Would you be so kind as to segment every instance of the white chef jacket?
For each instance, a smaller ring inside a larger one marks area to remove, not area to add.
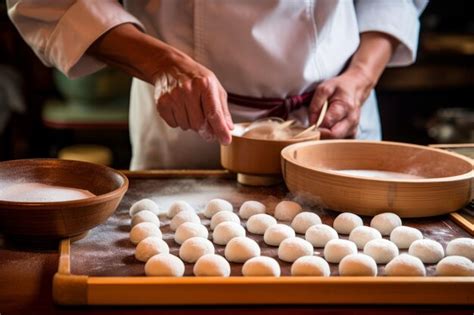
[[[148,33],[179,49],[213,71],[228,92],[255,97],[285,97],[313,90],[316,84],[339,74],[358,47],[360,32],[377,31],[389,34],[400,41],[388,66],[408,65],[415,60],[419,28],[419,15],[426,5],[427,0],[192,0],[185,1],[169,0],[136,0],[124,1],[124,8],[115,0],[7,0],[9,15],[23,37],[45,64],[56,67],[71,78],[83,76],[99,70],[106,65],[84,53],[97,38],[115,26],[125,23],[133,23]],[[217,143],[207,143],[194,132],[169,127],[156,112],[153,86],[135,78],[132,85],[130,108],[130,131],[133,150],[131,169],[170,168],[214,168],[219,166],[219,151]],[[357,139],[381,139],[379,118],[375,96],[373,91],[362,109]],[[234,122],[257,118],[262,112],[230,104]],[[307,109],[303,108],[290,115],[307,124]]]

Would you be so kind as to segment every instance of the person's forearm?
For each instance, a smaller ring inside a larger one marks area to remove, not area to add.
[[[396,39],[389,35],[378,32],[367,32],[361,34],[360,44],[357,50],[353,56],[349,65],[345,71],[356,72],[365,77],[372,89],[375,86],[382,73],[390,59],[398,42]]]
[[[169,60],[173,58],[183,58],[182,54],[172,47],[155,38],[143,33],[132,24],[122,24],[110,30],[94,42],[92,46],[88,49],[87,53],[102,61],[107,64],[120,69],[133,76],[152,84],[154,84],[157,76],[163,71],[166,66],[170,64]]]

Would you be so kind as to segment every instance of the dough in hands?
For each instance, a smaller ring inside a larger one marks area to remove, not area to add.
[[[363,250],[364,254],[371,256],[375,260],[377,264],[385,264],[389,262],[399,254],[398,247],[392,242],[388,240],[384,239],[375,239],[366,243]]]
[[[237,214],[233,212],[223,211],[221,211],[212,216],[211,220],[210,225],[211,230],[215,229],[215,227],[219,224],[223,222],[229,221],[234,222],[238,224],[240,224],[240,219]]]
[[[319,216],[315,213],[311,212],[301,212],[296,215],[292,221],[291,225],[295,231],[296,233],[305,234],[308,229],[312,226],[314,225],[321,224],[321,220]]]
[[[152,212],[157,216],[160,212],[159,206],[152,200],[147,198],[138,201],[134,203],[131,207],[129,211],[130,216],[133,216],[137,213],[143,210],[148,210]]]
[[[323,258],[316,256],[302,256],[293,263],[291,267],[291,276],[322,276],[326,277],[330,276],[330,268],[328,263]]]
[[[249,232],[255,234],[263,235],[268,228],[273,225],[274,225],[278,224],[275,218],[267,214],[257,214],[252,216],[247,220],[247,221],[246,225]]]
[[[288,262],[294,262],[299,258],[303,256],[313,256],[314,252],[313,246],[307,241],[301,238],[297,237],[291,237],[286,239],[281,242],[278,248],[278,257],[282,260]]]
[[[340,239],[333,239],[328,242],[324,248],[324,256],[327,261],[331,263],[338,263],[346,256],[357,253],[357,249],[356,244],[348,240]]]
[[[376,229],[383,235],[390,235],[390,234],[393,230],[395,228],[402,225],[402,223],[401,219],[397,214],[389,212],[385,212],[387,213],[381,213],[373,217],[370,223],[371,227]]]
[[[452,240],[447,244],[446,253],[449,256],[455,255],[462,256],[468,258],[472,261],[474,261],[474,239],[472,238],[457,238]]]
[[[161,238],[162,238],[162,234],[161,231],[157,225],[153,223],[149,222],[143,222],[136,225],[131,229],[130,234],[130,239],[132,243],[136,245],[137,244],[144,239],[150,236],[155,236]]]
[[[399,249],[404,249],[409,248],[412,243],[417,240],[423,239],[423,235],[422,234],[418,229],[410,227],[404,226],[400,226],[396,228],[391,232],[390,236],[390,240],[394,243],[396,244]]]
[[[156,224],[159,228],[160,226],[160,221],[157,215],[152,212],[148,210],[143,210],[133,215],[133,216],[131,220],[131,225],[132,227],[140,223],[145,222],[150,222]]]
[[[145,272],[147,276],[161,276],[176,277],[180,277],[184,275],[185,267],[183,262],[177,257],[168,253],[162,253],[152,257],[146,262],[145,267]]]
[[[296,203],[298,202],[284,200],[278,203],[275,208],[274,213],[275,218],[281,221],[292,221],[297,214],[301,212],[302,212],[302,208],[300,204]]]
[[[419,258],[412,256],[408,254],[401,254],[390,261],[385,267],[385,272],[387,276],[426,276],[426,270],[423,263]]]
[[[220,245],[225,245],[232,239],[240,236],[245,237],[246,233],[245,229],[239,224],[231,221],[227,221],[221,223],[216,226],[213,232],[213,243]]]
[[[179,250],[179,257],[184,261],[189,263],[193,263],[197,261],[201,256],[208,254],[215,254],[215,248],[211,241],[208,240],[208,239],[196,236],[197,237],[192,237],[183,242]]]
[[[170,227],[172,231],[176,231],[178,227],[182,224],[186,222],[191,222],[199,224],[201,223],[201,221],[199,217],[195,212],[189,211],[182,211],[178,213],[177,213],[170,222]]]
[[[427,239],[421,239],[413,242],[410,246],[408,252],[411,255],[417,257],[424,263],[429,263],[427,264],[435,263],[439,262],[444,256],[444,252],[443,248],[441,244],[433,240]]]
[[[192,237],[201,237],[207,239],[208,237],[208,231],[206,227],[199,223],[189,222],[185,222],[177,227],[174,237],[176,243],[181,244],[188,239]]]
[[[340,214],[334,219],[333,226],[336,231],[341,234],[350,234],[351,231],[357,227],[363,225],[363,223],[362,219],[358,216],[352,213],[346,212]]]
[[[154,236],[151,236],[146,238],[139,242],[136,248],[135,255],[136,259],[140,261],[145,262],[150,258],[155,255],[162,253],[169,253],[169,247],[165,241],[158,237]]]
[[[195,210],[190,204],[185,201],[181,200],[179,200],[174,202],[170,205],[170,206],[168,210],[167,217],[171,219],[177,214],[180,212],[185,211],[190,211],[195,212]]]
[[[242,204],[239,210],[239,216],[243,219],[247,219],[256,214],[263,213],[267,212],[266,211],[266,206],[258,201],[254,201],[250,200],[252,201],[247,201]]]
[[[242,268],[242,272],[243,276],[266,276],[279,277],[281,273],[280,267],[277,261],[271,257],[263,256],[259,256],[248,259],[244,264]]]
[[[448,256],[439,261],[436,267],[436,275],[441,276],[474,276],[474,263],[469,259],[465,257],[461,256]]]
[[[377,265],[373,258],[364,254],[360,254],[356,253],[358,254],[353,254],[345,256],[339,263],[339,272],[340,276],[377,276]]]
[[[283,224],[276,224],[267,228],[264,234],[264,241],[267,245],[274,246],[279,246],[281,242],[285,239],[292,237],[295,237],[295,232],[290,226]]]
[[[381,233],[377,230],[373,228],[366,226],[358,226],[351,231],[349,236],[349,240],[355,243],[358,249],[363,249],[367,242],[368,242],[375,239],[380,239],[382,238]]]
[[[229,262],[221,256],[214,254],[207,254],[200,257],[196,262],[193,268],[193,272],[195,276],[207,276],[226,277],[230,277],[231,270]]]
[[[306,231],[305,235],[305,239],[311,243],[314,247],[318,247],[323,248],[330,240],[334,239],[338,239],[339,237],[335,229],[325,224],[318,224],[313,226],[312,226]]]
[[[226,211],[233,212],[233,207],[231,203],[225,200],[221,199],[211,199],[207,204],[204,211],[204,216],[208,218],[212,218],[216,213],[222,211]]]
[[[226,259],[230,262],[243,263],[253,257],[260,256],[261,251],[259,245],[253,240],[247,237],[241,236],[240,237],[236,237],[230,240],[227,244],[225,248],[225,255]]]

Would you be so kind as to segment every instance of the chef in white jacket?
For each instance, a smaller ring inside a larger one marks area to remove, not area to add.
[[[130,105],[130,131],[133,150],[131,169],[170,168],[219,168],[219,143],[230,143],[233,122],[253,120],[270,115],[295,118],[304,124],[314,123],[325,100],[330,104],[322,125],[324,138],[381,139],[378,110],[373,89],[385,67],[407,65],[415,60],[419,29],[419,15],[426,5],[424,0],[214,0],[146,0],[124,1],[124,7],[114,0],[7,0],[9,16],[25,40],[45,64],[56,67],[70,77],[75,78],[92,73],[108,65],[117,67],[134,76]]]

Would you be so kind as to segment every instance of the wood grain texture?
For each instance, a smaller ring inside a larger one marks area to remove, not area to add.
[[[326,207],[339,211],[348,211],[364,215],[372,215],[391,210],[403,217],[419,217],[439,215],[455,211],[470,202],[473,182],[472,160],[459,155],[431,148],[400,143],[347,140],[332,140],[309,142],[289,146],[282,151],[282,166],[285,182],[290,191],[295,194],[300,194],[323,203]],[[333,171],[346,169],[377,170],[415,174],[426,178],[413,180],[401,179],[376,179],[345,175]]]

